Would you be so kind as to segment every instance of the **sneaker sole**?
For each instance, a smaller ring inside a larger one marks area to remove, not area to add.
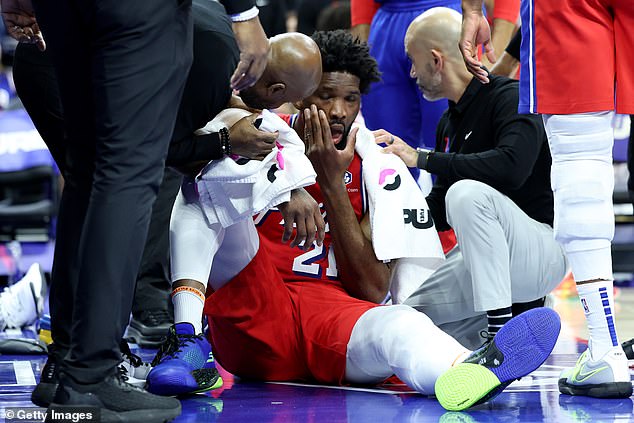
[[[146,386],[146,390],[156,395],[167,396],[183,396],[205,392],[217,389],[223,386],[223,378],[218,374],[216,369],[199,369],[192,371],[192,375],[199,387],[194,388],[182,384],[179,384],[180,380],[174,380],[173,383],[168,383],[152,384],[148,381]],[[214,377],[209,375],[209,370],[213,370]],[[204,383],[204,379],[208,379],[210,383]]]
[[[597,398],[628,398],[632,395],[633,391],[631,382],[619,382],[585,385],[573,385],[566,383],[567,378],[560,378],[558,384],[560,393],[575,396],[585,396]]]
[[[487,368],[481,365],[469,363],[462,363],[451,368],[440,376],[437,380],[435,386],[436,397],[442,406],[449,411],[461,411],[479,402],[502,384],[509,383],[526,375],[537,369],[549,356],[556,343],[560,329],[560,319],[555,311],[544,308],[536,308],[528,311],[514,318],[502,327],[493,341],[504,357],[501,363],[496,367]]]

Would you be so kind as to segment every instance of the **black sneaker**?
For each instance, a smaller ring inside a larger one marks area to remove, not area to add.
[[[60,364],[56,355],[52,353],[49,353],[47,361],[44,366],[39,382],[36,386],[31,395],[31,401],[36,405],[40,407],[47,407],[52,403],[59,384],[59,376]],[[144,386],[147,375],[151,369],[150,364],[142,361],[140,357],[132,353],[128,344],[123,339],[120,344],[120,348],[122,356],[122,361],[119,367],[119,371],[123,378],[130,383],[136,386]],[[54,350],[54,345],[49,345],[49,350]]]
[[[625,352],[626,356],[628,360],[634,360],[634,338],[631,339],[622,343],[622,347]]]
[[[168,333],[170,327],[173,323],[173,318],[168,310],[162,309],[143,310],[138,316],[133,316],[127,330],[126,341],[134,343],[144,348],[158,348]]]
[[[57,358],[54,353],[49,353],[48,358],[43,368],[39,383],[36,386],[31,395],[31,401],[36,405],[40,407],[48,407],[53,400],[59,384],[59,364]]]
[[[124,382],[118,373],[107,377],[104,381],[93,384],[79,384],[67,376],[63,375],[53,403],[49,407],[49,415],[53,414],[50,410],[63,413],[66,409],[78,407],[96,407],[100,409],[101,423],[117,422],[132,423],[159,423],[168,422],[180,415],[181,411],[181,404],[177,399],[158,396]]]

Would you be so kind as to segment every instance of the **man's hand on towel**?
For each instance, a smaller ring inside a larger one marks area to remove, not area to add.
[[[244,117],[237,121],[230,129],[230,141],[233,154],[251,159],[262,160],[271,152],[279,135],[277,131],[273,133],[262,131],[255,127],[254,122],[259,116],[258,112]]]
[[[315,240],[320,247],[325,237],[325,223],[317,203],[309,193],[303,188],[292,190],[290,201],[277,205],[284,219],[284,230],[282,241],[284,243],[288,242],[291,238],[294,225],[296,228],[296,233],[294,238],[289,245],[292,248],[299,245],[305,250],[311,249]]]
[[[336,184],[344,184],[343,180],[345,172],[354,158],[356,138],[358,127],[353,128],[350,132],[346,141],[345,148],[341,149],[337,148],[332,140],[329,121],[323,110],[318,110],[315,105],[311,105],[311,109],[304,109],[304,120],[305,124],[304,133],[304,139],[307,149],[307,155],[311,162],[317,175],[317,181],[323,190]]]
[[[384,153],[393,153],[402,159],[406,166],[411,167],[417,167],[418,151],[410,146],[400,138],[383,129],[372,131],[375,138],[375,142],[378,144],[384,144],[388,145],[383,150]]]

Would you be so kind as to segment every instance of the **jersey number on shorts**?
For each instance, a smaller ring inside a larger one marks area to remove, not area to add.
[[[314,263],[324,257],[325,253],[323,243],[320,247],[315,241],[313,245],[314,248],[298,256],[294,259],[292,268],[293,272],[305,276],[316,278],[321,278],[322,274],[322,268],[319,263]],[[326,276],[330,278],[336,278],[338,274],[333,246],[331,244],[328,249],[328,257],[327,261],[328,265],[326,269]]]

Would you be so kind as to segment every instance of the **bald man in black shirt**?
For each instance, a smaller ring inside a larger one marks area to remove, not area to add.
[[[405,302],[428,315],[440,328],[451,334],[465,346],[476,347],[495,333],[512,315],[531,307],[543,304],[543,299],[564,277],[567,267],[563,251],[553,237],[553,199],[549,178],[551,162],[546,135],[539,116],[517,114],[518,82],[502,77],[490,76],[491,83],[483,85],[467,71],[458,48],[461,18],[459,13],[446,8],[433,8],[421,15],[410,25],[405,39],[406,49],[413,63],[411,74],[428,100],[448,98],[450,105],[438,124],[435,151],[414,150],[397,137],[382,131],[376,131],[377,141],[391,143],[385,150],[399,155],[408,166],[417,166],[436,175],[436,181],[427,199],[434,222],[438,231],[454,230],[459,245],[448,253],[447,259]],[[489,333],[484,339],[480,336],[481,330]]]

